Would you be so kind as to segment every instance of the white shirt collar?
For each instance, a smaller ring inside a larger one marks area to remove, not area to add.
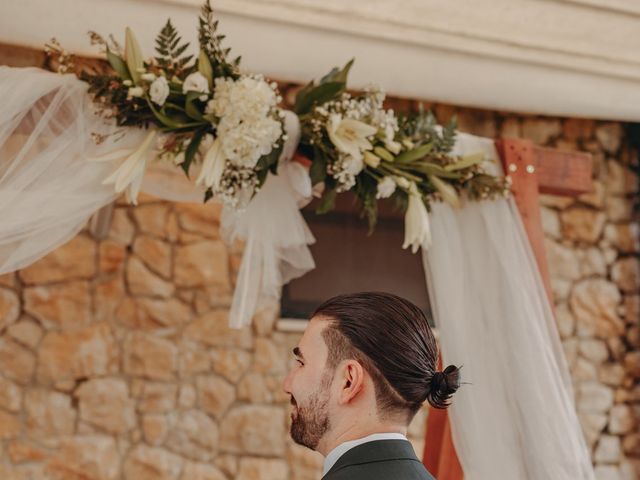
[[[376,433],[362,438],[342,443],[333,449],[326,457],[324,461],[322,476],[326,475],[329,470],[333,467],[339,458],[351,449],[362,444],[373,441],[393,439],[394,440],[407,440],[405,435],[398,433]]]

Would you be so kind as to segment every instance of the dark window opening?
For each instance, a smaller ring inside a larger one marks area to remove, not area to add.
[[[281,317],[308,319],[317,306],[327,299],[336,295],[364,291],[383,291],[400,295],[416,304],[430,317],[430,310],[420,250],[415,254],[401,248],[404,237],[404,214],[393,207],[390,202],[380,202],[377,225],[372,235],[368,235],[368,225],[366,219],[360,218],[358,205],[352,193],[338,195],[335,211],[322,215],[315,214],[317,199],[301,211],[316,239],[316,243],[310,247],[317,267],[302,277],[294,280],[284,287],[281,306]]]

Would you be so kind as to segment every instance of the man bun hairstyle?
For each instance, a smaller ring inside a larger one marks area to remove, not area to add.
[[[412,303],[396,295],[380,292],[364,292],[342,295],[329,299],[317,308],[312,317],[326,317],[331,325],[322,332],[328,351],[327,367],[334,369],[342,361],[350,358],[359,361],[373,379],[379,415],[396,415],[406,411],[409,422],[425,401],[436,408],[446,408],[460,383],[459,368],[452,365],[441,371],[436,371],[438,357],[437,344],[424,312]]]

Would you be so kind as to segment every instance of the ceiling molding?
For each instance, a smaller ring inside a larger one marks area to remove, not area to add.
[[[350,81],[356,89],[372,82],[382,85],[394,95],[486,108],[571,116],[640,120],[640,17],[592,7],[601,0],[493,0],[479,9],[477,0],[446,2],[439,0],[281,0],[214,0],[221,31],[226,35],[233,54],[242,55],[244,68],[279,79],[303,82],[320,76],[332,67],[357,57]],[[70,51],[89,56],[97,52],[90,46],[85,32],[90,29],[122,37],[125,23],[135,31],[144,51],[151,53],[154,36],[169,16],[187,41],[197,42],[196,19],[202,0],[22,0],[18,2],[0,2],[0,42],[39,48],[54,35]],[[617,4],[624,5],[624,0],[611,0]]]

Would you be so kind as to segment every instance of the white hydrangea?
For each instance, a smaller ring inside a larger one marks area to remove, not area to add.
[[[273,88],[260,76],[244,76],[237,80],[226,78],[216,78],[215,83],[214,98],[207,104],[207,113],[212,113],[218,117],[233,117],[237,120],[241,119],[248,121],[267,116],[271,110],[276,107],[279,99]]]
[[[226,158],[233,164],[239,167],[255,167],[260,157],[269,154],[282,134],[282,124],[274,118],[266,117],[255,119],[251,122],[238,123],[229,121],[225,116],[218,125],[218,135],[222,143],[222,150]]]
[[[221,142],[224,155],[232,164],[238,167],[254,168],[259,158],[270,153],[282,135],[282,123],[274,117],[277,110],[277,104],[280,99],[277,95],[273,85],[269,85],[261,76],[244,76],[237,80],[222,78],[216,79],[213,99],[207,103],[206,113],[214,115],[220,119],[217,125],[217,135]]]

